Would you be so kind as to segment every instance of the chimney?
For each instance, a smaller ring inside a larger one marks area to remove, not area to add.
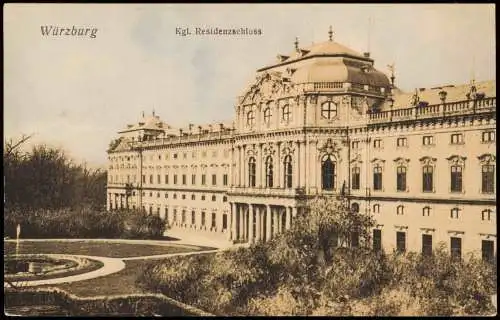
[[[224,126],[223,123],[219,123],[219,131],[223,131]]]
[[[363,55],[365,58],[369,58],[370,57],[370,53],[368,52],[364,52]]]

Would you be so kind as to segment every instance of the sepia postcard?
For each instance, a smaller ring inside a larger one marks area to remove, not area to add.
[[[497,314],[496,97],[495,4],[144,4],[10,3],[4,5],[4,315],[11,316],[491,316]]]

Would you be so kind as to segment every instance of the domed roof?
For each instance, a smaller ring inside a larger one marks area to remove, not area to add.
[[[309,50],[308,56],[315,55],[350,55],[356,57],[364,58],[365,57],[361,54],[336,42],[332,41],[327,41],[322,43],[316,44],[312,46],[305,50]]]
[[[362,66],[351,64],[343,59],[318,59],[312,63],[304,65],[298,68],[291,77],[291,80],[295,83],[324,82],[344,82],[360,84],[367,84],[371,86],[384,87],[388,87],[390,84],[388,77],[383,73],[367,65],[365,69]]]

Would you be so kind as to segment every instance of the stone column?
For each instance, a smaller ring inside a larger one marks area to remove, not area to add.
[[[236,206],[234,202],[231,202],[230,205],[230,230],[232,230],[228,233],[230,234],[229,239],[231,240],[235,240],[236,238],[236,221],[235,223]],[[201,223],[200,224],[201,226]]]
[[[266,241],[269,241],[271,238],[271,210],[270,205],[266,205]]]
[[[289,230],[291,227],[291,207],[287,206],[286,208],[286,212],[285,225],[286,230]]]
[[[243,186],[248,186],[248,174],[246,157],[245,153],[246,149],[246,145],[244,145],[242,151],[243,149],[242,156],[243,161],[242,164],[242,176]]]
[[[304,174],[303,175],[303,186],[305,186],[309,191],[309,185],[310,177],[309,179],[310,174],[309,171],[310,163],[310,159],[308,151],[309,147],[309,142],[310,141],[306,140],[301,151],[302,151],[304,162],[301,164],[303,169]]]
[[[276,171],[274,174],[274,178],[276,182],[276,184],[275,184],[277,188],[282,188],[283,184],[282,180],[283,176],[283,174],[281,171],[281,161],[280,156],[281,142],[277,142],[277,147],[276,166]]]
[[[299,140],[294,142],[295,146],[295,152],[293,156],[293,165],[292,169],[293,177],[293,186],[296,188],[300,187],[300,179],[301,179],[300,175],[302,174],[301,171],[302,171],[300,165],[301,165],[300,152],[300,144]]]
[[[255,240],[256,242],[261,240],[262,239],[261,236],[262,232],[261,229],[262,225],[261,212],[261,208],[258,206],[254,206],[254,208],[256,212],[256,235]]]
[[[243,238],[243,223],[242,208],[242,204],[238,203],[237,206],[237,211],[238,231],[238,240],[242,240]]]
[[[241,161],[242,163],[241,154],[241,147],[239,146],[237,146],[238,160],[237,159],[236,171],[235,169],[236,175],[237,184],[240,188],[241,186]]]
[[[256,167],[256,185],[258,188],[262,188],[263,184],[264,185],[262,177],[264,170],[262,165],[263,159],[262,148],[263,150],[262,143],[259,143],[259,147],[256,162],[257,162]]]
[[[235,176],[236,176],[234,171],[235,158],[234,153],[234,147],[232,147],[231,150],[231,159],[229,171],[230,179],[230,185],[231,187],[235,185]]]
[[[273,228],[273,236],[274,236],[279,233],[279,207],[277,207],[273,215],[273,221],[274,219]]]
[[[253,204],[249,204],[249,242],[252,243],[254,242],[254,237],[255,237],[253,228],[254,224],[254,214],[255,208]]]

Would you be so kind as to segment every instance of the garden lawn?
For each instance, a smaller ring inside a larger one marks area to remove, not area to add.
[[[151,293],[151,291],[144,291],[135,284],[137,276],[143,270],[143,266],[152,262],[162,263],[167,259],[141,260],[135,260],[125,261],[126,267],[119,272],[106,276],[82,281],[53,285],[46,285],[40,287],[57,287],[81,297],[89,297],[105,295],[137,294],[146,293]]]
[[[121,258],[153,255],[170,254],[214,249],[208,247],[186,246],[178,246],[174,244],[170,245],[167,243],[164,245],[140,244],[130,243],[98,242],[86,241],[85,240],[74,242],[55,241],[45,242],[34,242],[24,241],[19,243],[19,254],[68,254],[81,255],[98,256],[116,258]],[[4,242],[4,254],[16,254],[16,242]]]

